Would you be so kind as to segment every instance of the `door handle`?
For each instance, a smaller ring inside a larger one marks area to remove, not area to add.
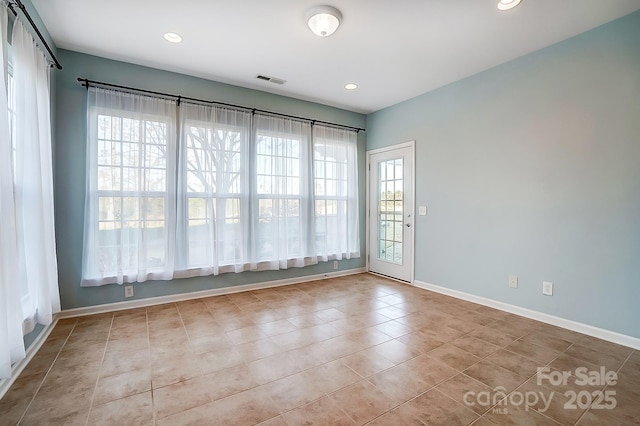
[[[404,225],[409,228],[412,226],[410,225],[412,224],[408,223]]]

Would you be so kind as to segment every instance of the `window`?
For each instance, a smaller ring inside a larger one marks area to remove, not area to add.
[[[193,273],[179,273],[178,276],[201,275],[223,272],[236,271],[236,266],[244,263],[247,258],[244,225],[249,219],[247,208],[249,130],[251,121],[251,113],[207,106],[183,104],[180,109],[183,117],[182,130],[183,152],[179,167],[180,186],[186,205],[184,212],[179,207],[179,217],[185,217],[186,232],[179,232],[185,228],[178,227],[179,242],[183,240],[186,250],[177,250],[187,255],[180,261],[177,270],[198,270]]]
[[[311,123],[227,108],[186,103],[179,105],[169,101],[91,88],[88,115],[89,134],[88,171],[89,180],[85,218],[85,242],[82,286],[208,275],[212,274],[305,266],[323,260],[348,258],[359,255],[356,162],[355,157],[356,133],[317,126],[313,133]]]
[[[319,126],[314,126],[314,141],[313,146],[314,166],[315,229],[317,254],[322,260],[341,259],[355,257],[359,257],[359,243],[358,232],[359,228],[356,163],[356,134],[341,129]]]
[[[150,279],[168,279],[172,276],[174,259],[173,229],[175,221],[175,199],[172,194],[175,169],[174,102],[161,99],[146,98],[137,95],[92,89],[89,99],[89,140],[88,155],[89,191],[86,201],[85,226],[85,240],[83,281],[85,285],[128,282]]]
[[[16,178],[16,137],[15,133],[16,123],[16,108],[15,85],[13,75],[13,66],[9,61],[8,65],[7,86],[8,103],[9,121],[9,128],[11,141],[12,151],[13,176],[14,184],[15,186]]]
[[[278,135],[259,134],[257,144],[257,168],[256,172],[259,220],[257,228],[258,236],[257,260],[268,260],[272,258],[277,250],[276,244],[281,240],[287,253],[292,256],[298,256],[303,252],[299,242],[301,220],[300,215],[301,196],[300,179],[300,140],[292,137],[282,137]],[[279,228],[280,224],[289,231],[285,234],[278,234],[275,230]]]
[[[166,226],[167,186],[166,178],[167,122],[150,119],[143,120],[114,115],[98,114],[98,206],[99,250],[98,255],[105,270],[117,271],[119,268],[125,270],[138,264],[137,256],[143,255],[147,264],[152,269],[161,268],[166,260],[163,230]],[[148,239],[148,248],[141,252],[138,248],[138,238]]]
[[[241,219],[240,204],[240,187],[241,182],[240,167],[242,154],[240,132],[228,129],[194,126],[187,126],[187,182],[189,241],[189,267],[205,266],[211,258],[218,257],[221,264],[232,264],[238,261],[242,246],[242,241],[235,237],[234,228],[238,227]],[[212,234],[210,238],[205,239],[200,237],[207,234]],[[222,244],[215,244],[218,240]]]
[[[16,106],[15,83],[13,76],[13,66],[11,62],[8,62],[7,71],[7,83],[8,119],[11,145],[12,157],[12,169],[14,192],[15,193],[21,190],[17,176],[17,152],[16,129]],[[29,300],[29,286],[27,280],[20,280],[21,290],[21,296],[23,308],[23,312],[30,312],[30,309],[28,308],[31,304]]]
[[[380,161],[378,174],[380,182],[381,193],[380,198],[381,230],[378,245],[378,259],[384,259],[389,262],[402,263],[403,254],[402,249],[403,230],[404,216],[403,211],[404,207],[403,198],[403,176],[404,162],[403,158]]]
[[[22,192],[24,187],[24,182],[18,178],[17,155],[17,134],[16,130],[17,118],[16,90],[13,69],[13,64],[9,61],[7,65],[7,83],[8,117],[12,157],[12,170],[14,194],[18,194]],[[33,298],[30,294],[29,281],[26,279],[20,279],[21,295],[21,299],[23,311],[27,316],[32,315]],[[23,278],[26,273],[26,266],[21,262],[21,272]],[[24,328],[31,329],[34,325],[32,319],[31,324]],[[11,52],[10,46],[8,51]]]
[[[317,261],[313,256],[312,237],[309,233],[313,218],[310,212],[311,196],[309,182],[309,145],[311,137],[311,128],[309,123],[262,115],[256,115],[256,141],[255,196],[258,208],[254,239],[254,260],[260,264],[272,269],[276,263],[284,268],[292,266],[303,266]]]

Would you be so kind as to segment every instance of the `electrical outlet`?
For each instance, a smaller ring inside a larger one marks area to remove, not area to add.
[[[336,270],[338,269],[338,261],[336,260],[334,261],[333,262],[333,269]]]
[[[419,206],[419,215],[424,216],[428,215],[427,214],[427,206]]]
[[[508,280],[508,284],[510,288],[518,288],[518,277],[514,275],[509,275]]]
[[[542,291],[544,295],[552,296],[553,294],[553,284],[550,282],[543,282],[543,287]]]
[[[133,286],[131,285],[127,285],[124,287],[125,291],[125,296],[126,298],[133,297],[134,295]]]

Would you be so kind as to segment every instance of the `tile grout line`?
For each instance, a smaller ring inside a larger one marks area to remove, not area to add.
[[[479,418],[486,416],[488,412],[497,406],[502,402],[506,400],[512,393],[517,391],[523,387],[526,383],[538,374],[536,370],[536,373],[535,373],[525,379],[522,383],[517,386],[511,391],[503,398],[497,403],[487,408]],[[565,350],[561,352],[555,357],[546,363],[544,367],[550,366],[550,364],[554,361],[574,344],[572,342]],[[558,423],[557,421],[546,416],[542,413],[536,412],[540,414],[556,423]],[[521,337],[517,340],[519,340],[523,337]]]
[[[490,386],[485,383],[465,374],[464,372],[470,368],[488,357],[497,351],[497,350],[489,354],[484,357],[479,357],[480,359],[474,363],[462,370],[457,370],[453,376],[441,380],[434,385],[414,397],[399,404],[386,411],[368,422],[366,424],[370,423],[383,416],[399,407],[408,403],[427,393],[432,390],[437,390],[436,387],[445,382],[461,374],[463,374],[466,376],[487,386]],[[381,372],[386,371],[397,366],[408,362],[418,357],[423,355],[428,356],[428,352],[421,352],[421,354],[416,356],[397,364],[393,367],[390,367],[374,374],[378,374]],[[471,409],[470,411],[479,416],[474,420],[474,422],[484,415],[484,414],[493,407],[489,407],[484,413],[479,415]],[[439,391],[441,393],[448,398],[459,404],[460,403],[447,395]],[[429,358],[440,362],[448,366],[447,364],[437,359],[429,357]],[[472,332],[468,332],[458,337],[460,338]],[[445,342],[444,345],[438,346],[441,347],[451,342]],[[466,352],[468,352],[461,348],[457,348]],[[383,390],[379,389],[383,394],[385,394]],[[399,342],[404,344],[402,341],[397,341]],[[374,387],[378,388],[374,383]],[[366,377],[365,380],[369,380]],[[451,368],[456,369],[450,366],[449,366]],[[434,348],[434,350],[438,348]]]
[[[545,367],[550,367],[550,364],[564,354],[570,349],[577,344],[574,342],[570,342],[570,345],[563,351],[558,354],[558,355],[545,365]],[[590,409],[587,407],[573,425],[577,425],[581,419],[585,416]],[[632,351],[626,358],[616,372],[619,372],[626,363],[633,353],[633,349]],[[514,391],[520,388],[527,382],[532,378],[537,375],[537,373],[527,379],[524,383],[519,386]],[[537,412],[545,417],[550,419],[558,423],[556,420],[548,416],[543,413]],[[604,387],[598,391],[602,392],[608,387],[607,383]],[[585,362],[589,362],[577,358],[575,359]],[[555,392],[551,388],[550,391]],[[598,352],[600,351],[595,351]],[[567,355],[570,356],[572,355]],[[576,357],[571,357],[574,358]]]
[[[151,347],[149,325],[149,315],[148,308],[145,307],[145,325],[147,340],[147,350],[149,370],[149,380],[151,396],[152,419],[152,423],[154,426],[157,424],[156,405],[155,395],[153,383],[153,362],[151,352]]]
[[[302,372],[308,371],[333,362],[338,361],[345,366],[359,378],[356,382],[366,381],[371,384],[370,378],[376,374],[379,374],[390,369],[408,362],[424,354],[428,358],[437,360],[442,363],[442,361],[429,353],[445,345],[449,345],[467,354],[468,350],[455,346],[452,342],[460,338],[467,336],[473,337],[488,344],[491,344],[496,346],[496,350],[489,353],[483,356],[478,356],[478,360],[469,365],[464,369],[459,370],[455,368],[456,372],[453,376],[440,380],[437,384],[432,386],[409,400],[401,401],[396,405],[370,421],[368,423],[380,417],[417,398],[435,389],[440,393],[444,393],[436,388],[441,384],[460,374],[466,375],[465,371],[484,360],[491,364],[500,367],[500,366],[487,359],[499,351],[503,350],[508,353],[530,359],[525,355],[520,354],[506,347],[518,341],[524,341],[523,339],[530,333],[516,334],[517,337],[508,345],[497,345],[480,337],[476,337],[471,335],[476,329],[465,332],[462,330],[453,329],[463,333],[453,339],[445,340],[443,344],[426,352],[418,351],[418,355],[412,357],[399,363],[393,362],[384,356],[380,355],[381,358],[392,362],[393,366],[384,369],[376,372],[366,377],[358,373],[351,367],[345,363],[345,359],[353,355],[373,348],[387,342],[395,341],[407,346],[407,344],[388,334],[374,327],[394,321],[398,321],[399,318],[391,318],[379,313],[380,309],[385,309],[386,307],[378,307],[370,310],[359,312],[354,312],[351,308],[353,304],[357,304],[361,300],[365,298],[375,301],[381,298],[390,296],[405,297],[405,298],[410,295],[405,292],[397,291],[386,294],[382,296],[376,296],[371,291],[367,292],[367,286],[360,286],[358,289],[358,295],[355,295],[346,302],[345,303],[337,304],[337,302],[333,302],[328,306],[326,299],[321,299],[319,293],[315,287],[306,287],[298,292],[283,292],[282,297],[292,306],[299,302],[298,306],[307,310],[305,314],[310,312],[312,314],[328,309],[337,309],[345,315],[345,317],[334,321],[338,321],[342,319],[359,317],[353,324],[350,321],[349,326],[345,325],[341,327],[334,326],[340,334],[321,340],[314,341],[311,343],[305,344],[300,347],[290,348],[277,353],[288,353],[293,350],[297,350],[306,348],[314,344],[327,341],[334,338],[348,336],[352,333],[364,332],[366,330],[378,332],[385,336],[389,337],[389,340],[375,344],[371,344],[365,347],[360,347],[354,351],[349,350],[342,354],[343,351],[329,351],[328,354],[330,353],[341,354],[338,358],[325,361],[318,365],[314,365],[305,369],[289,374],[266,383],[262,385],[256,385],[250,388],[251,389],[263,387],[275,381],[283,379]],[[254,307],[250,300],[246,299],[236,299],[236,301],[229,300],[228,302],[241,311],[243,315],[246,315],[253,325],[259,328],[261,324],[265,324],[269,322],[279,321],[277,318],[271,321],[266,322],[256,323],[256,318],[261,318],[259,316],[261,312],[258,306]],[[94,408],[93,404],[94,404],[102,370],[109,345],[110,338],[114,331],[115,319],[115,315],[112,313],[109,331],[100,363],[99,372],[92,396],[85,424],[88,424],[92,412]],[[555,361],[562,355],[571,356],[566,352],[580,343],[574,339],[567,337],[561,337],[552,332],[552,330],[541,329],[534,332],[541,334],[542,337],[547,336],[551,338],[550,344],[555,343],[554,339],[566,340],[569,345],[562,351],[558,351],[558,354],[549,361],[546,365],[548,366]],[[62,350],[65,346],[72,335],[74,330],[77,328],[78,322],[76,321],[66,338],[60,350],[58,350],[56,355],[53,360],[40,384],[23,413],[19,421],[21,423],[31,406],[34,400],[39,393],[41,388],[45,382],[46,378],[49,377],[51,370],[58,359]],[[282,304],[271,301],[267,302],[268,297],[263,300],[260,295],[267,295],[270,293],[253,294],[253,292],[247,292],[264,304],[265,309],[275,310],[276,309],[287,309]],[[325,396],[329,398],[334,394],[354,384],[352,383],[329,393],[324,392],[320,397],[287,411],[277,410],[281,416],[289,412],[317,401]],[[178,313],[183,331],[187,333],[188,342],[192,343],[192,337],[187,329],[183,314],[187,314],[189,312],[180,309],[175,301],[174,304]],[[147,338],[147,353],[150,359],[151,357],[150,328],[150,318],[148,310],[145,308],[145,318]],[[157,419],[155,407],[156,402],[154,395],[153,382],[150,377],[151,383],[152,413],[153,417],[153,424],[156,424],[159,419]],[[525,380],[508,394],[510,395],[515,391],[522,388],[525,384],[534,377],[538,373],[535,373],[528,377],[522,376]],[[632,350],[626,357],[619,367],[617,371],[620,372],[624,366],[628,365],[629,361],[635,352]],[[441,316],[439,314],[439,320],[448,321],[456,316],[443,311]],[[377,313],[388,319],[380,323],[374,322],[377,321],[370,316]],[[205,303],[207,311],[211,313],[212,318],[207,318],[217,324],[217,321],[212,311],[212,307]],[[477,422],[480,418],[484,417],[491,408],[489,408],[482,414],[478,414],[473,410],[471,411],[479,417],[472,422]],[[487,325],[482,326],[480,329],[490,330],[495,332],[499,332],[499,329],[490,327]],[[428,324],[427,326],[412,330],[406,334],[410,334],[424,329],[430,327]],[[371,335],[368,339],[362,341],[377,341],[377,336]],[[590,411],[587,408],[576,422],[577,423]],[[448,394],[444,394],[448,400],[452,400],[458,404],[461,404]],[[335,296],[331,296],[331,300],[338,300],[339,296],[337,293],[333,293],[333,289],[330,289]],[[418,314],[418,311],[407,311],[407,315],[403,315],[402,318],[413,314]],[[504,319],[497,318],[490,323],[497,327],[501,324],[493,324]],[[333,321],[322,321],[322,323],[310,327],[315,327],[331,323]],[[429,302],[432,299],[418,299],[415,303]],[[338,407],[352,422],[353,420],[345,410],[340,407]],[[275,402],[269,393],[267,393],[269,401],[275,406]],[[286,332],[273,335],[269,335],[265,339],[271,340],[272,337],[281,334],[286,334]],[[460,307],[458,307],[452,304],[451,309],[456,309],[456,312],[459,312]],[[403,326],[408,327],[413,321],[413,319],[405,324],[401,323]],[[316,300],[315,304],[305,298],[310,297]],[[229,397],[244,391],[240,391],[224,397],[223,398]],[[464,312],[475,312],[474,310],[468,309],[465,308]],[[387,307],[398,305],[405,302],[398,302],[394,305],[390,304]],[[608,388],[610,384],[606,384],[603,388],[603,390]],[[299,328],[294,331],[299,331],[309,327]],[[288,320],[291,318],[288,313],[287,316],[284,320]],[[369,314],[370,318],[367,320],[364,316]],[[227,332],[223,330],[223,335],[227,337]],[[358,334],[358,343],[361,343],[360,336]],[[543,413],[537,413],[542,415],[546,418],[549,418]],[[273,308],[274,304],[281,307],[279,308]],[[248,365],[243,358],[243,365]],[[270,420],[279,416],[275,416],[264,421]],[[232,347],[236,347],[239,345],[235,345],[232,341]],[[469,352],[470,354],[475,356],[475,353]],[[200,376],[202,376],[202,370],[200,370]],[[479,381],[472,377],[471,377],[472,380]],[[316,317],[322,320],[317,314]],[[351,347],[350,344],[344,347]],[[258,360],[265,358],[266,357],[258,358]],[[530,360],[537,363],[538,361],[534,360]],[[412,309],[414,308],[408,307],[406,309]],[[415,320],[419,319],[416,315]],[[298,313],[298,315],[303,315],[302,313]],[[488,313],[486,316],[491,317]],[[375,387],[380,390],[377,386],[373,385]],[[296,327],[296,324],[291,323]],[[208,399],[211,399],[210,394]],[[501,400],[502,402],[506,397]],[[248,303],[242,303],[246,301]],[[280,315],[278,312],[278,318]],[[484,384],[482,381],[479,382]],[[540,346],[544,348],[545,346]],[[575,358],[581,360],[580,358]]]
[[[321,364],[309,367],[309,368],[298,371],[292,373],[271,381],[267,382],[263,384],[259,384],[252,388],[253,389],[262,388],[269,384],[282,379],[293,376],[293,375],[305,372],[329,363],[334,362],[351,355],[351,354],[336,359],[321,363]],[[284,414],[291,412],[297,409],[313,403],[325,397],[330,398],[329,393],[323,393],[323,395],[310,401],[307,403],[291,409],[283,411],[278,408],[279,415],[283,417],[284,421]],[[289,321],[289,322],[298,329],[294,331],[302,330],[320,325],[320,324],[313,325],[308,327],[299,328],[294,324]],[[347,365],[342,363],[345,367],[352,371],[359,377],[362,379],[362,376],[356,372]],[[276,406],[275,402],[269,393],[265,389],[265,392],[269,398],[270,401]],[[300,348],[289,349],[283,352],[284,353],[288,352],[291,350],[300,349],[312,345],[313,343],[303,346]],[[357,423],[345,412],[340,408],[341,411],[355,424]],[[350,384],[336,390],[331,393],[334,393],[352,385]],[[312,316],[317,312],[325,309],[321,309],[311,312]],[[234,393],[234,394],[226,396],[227,397],[238,394],[239,392]],[[240,306],[236,304],[236,305],[241,311],[242,309]],[[248,365],[244,360],[242,364]],[[274,416],[270,419],[272,419],[279,416]],[[328,340],[331,338],[323,340],[324,341]],[[269,418],[264,421],[270,420]],[[285,332],[280,334],[286,334]],[[323,319],[317,317],[321,320]],[[260,325],[256,324],[258,327]],[[333,337],[338,337],[337,335]],[[224,399],[223,397],[219,399]],[[322,323],[326,324],[327,322]],[[314,342],[315,343],[319,342]]]
[[[20,425],[20,424],[26,415],[28,411],[36,397],[54,365],[58,358],[62,350],[66,344],[72,333],[74,331],[78,321],[76,321],[73,326],[69,332],[63,344],[56,354],[56,355],[46,371],[45,375],[38,386],[33,396],[30,400],[22,415],[18,421],[16,425]],[[45,341],[43,344],[47,342]]]
[[[100,363],[100,365],[98,369],[98,373],[92,394],[86,421],[85,426],[89,426],[89,419],[93,410],[94,406],[93,406],[97,389],[101,374],[104,361],[112,330],[114,320],[115,316],[115,313],[111,313],[111,322],[109,328],[105,345]]]
[[[399,403],[399,404],[392,408],[388,410],[366,423],[367,424],[368,424],[382,417],[392,411],[413,401],[423,395],[434,389],[435,389],[436,385],[431,385],[428,389],[411,398]]]
[[[636,350],[632,350],[622,363],[618,369],[616,370],[616,374],[619,378],[619,374],[622,369],[626,364],[632,356]],[[591,411],[591,407],[588,407],[576,421],[573,425],[578,425],[581,420]],[[611,384],[607,383],[600,392],[605,392],[606,390],[610,385]]]

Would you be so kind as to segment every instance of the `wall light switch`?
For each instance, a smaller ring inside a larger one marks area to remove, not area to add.
[[[424,216],[428,215],[427,214],[427,206],[419,206],[419,215]]]
[[[543,282],[543,294],[546,295],[552,296],[553,294],[553,284],[550,282]]]

